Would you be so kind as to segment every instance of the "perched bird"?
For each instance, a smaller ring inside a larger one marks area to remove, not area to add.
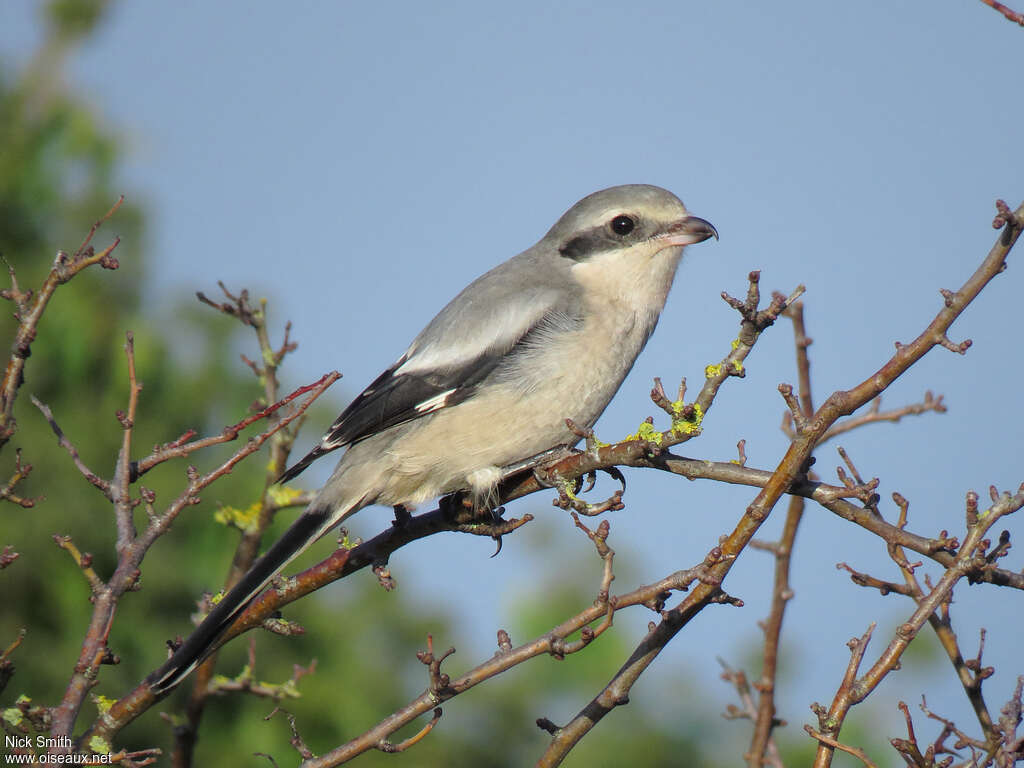
[[[353,400],[309,453],[283,474],[281,481],[291,480],[320,456],[348,446],[333,473],[306,510],[221,600],[170,659],[147,679],[158,696],[170,690],[200,662],[247,604],[277,573],[322,535],[362,508],[374,504],[410,507],[458,489],[469,490],[480,509],[492,504],[502,468],[561,444],[572,445],[580,440],[566,425],[567,418],[584,427],[592,426],[613,397],[656,326],[685,247],[718,235],[711,223],[689,214],[681,201],[669,191],[650,185],[626,185],[595,192],[572,206],[536,245],[492,269],[465,288],[427,325],[398,360]]]

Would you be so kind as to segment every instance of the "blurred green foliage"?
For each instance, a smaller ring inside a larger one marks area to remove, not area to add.
[[[145,273],[145,212],[129,200],[93,240],[99,248],[121,235],[116,273],[93,267],[59,289],[40,326],[15,410],[19,430],[0,457],[0,478],[13,474],[15,447],[35,469],[17,492],[40,498],[33,509],[0,506],[0,547],[10,544],[21,557],[1,573],[0,648],[25,627],[28,636],[15,654],[16,675],[0,696],[1,708],[23,693],[42,706],[57,704],[70,675],[91,610],[87,584],[69,557],[53,544],[52,534],[69,534],[105,578],[115,565],[115,529],[110,505],[80,476],[27,396],[31,392],[48,405],[88,466],[109,478],[123,435],[114,412],[126,406],[125,330],[135,332],[138,373],[144,384],[135,434],[136,457],[192,428],[206,434],[240,418],[262,393],[257,381],[231,354],[241,328],[192,302],[176,312],[177,328],[157,323],[140,299]],[[24,288],[39,286],[59,248],[73,252],[91,226],[119,197],[115,179],[121,144],[118,134],[64,85],[62,66],[74,45],[101,24],[107,1],[59,0],[45,6],[46,37],[30,60],[0,67],[0,250]],[[307,743],[319,753],[353,737],[422,691],[427,674],[414,655],[432,632],[441,648],[456,640],[452,617],[425,612],[401,593],[384,593],[372,577],[353,578],[331,592],[291,606],[286,615],[309,630],[300,638],[257,637],[257,678],[277,682],[290,678],[293,664],[318,659],[317,672],[300,680],[301,700],[287,702]],[[622,663],[636,637],[610,631],[584,652],[562,663],[544,657],[448,702],[439,728],[402,758],[375,752],[359,758],[359,765],[518,766],[534,762],[549,738],[532,724],[540,714],[576,712]],[[185,511],[144,560],[140,590],[122,599],[109,643],[122,662],[105,668],[94,693],[116,699],[160,662],[165,639],[187,632],[186,619],[202,591],[218,589],[227,571],[237,534],[212,522],[217,501],[245,507],[260,494],[264,461],[256,456],[205,492],[202,503]],[[747,731],[707,711],[699,694],[680,680],[673,713],[655,712],[640,702],[618,710],[575,749],[566,765],[609,766],[734,765]],[[284,717],[263,721],[273,703],[235,694],[208,704],[196,756],[196,765],[267,765],[255,752],[270,753],[282,766],[296,763]],[[536,603],[523,606],[516,623],[535,637],[591,603],[593,584],[565,579]],[[152,711],[124,731],[118,746],[170,748],[171,726]],[[144,483],[157,492],[157,508],[173,499],[184,485],[185,463],[176,462],[150,473]],[[219,670],[233,676],[245,663],[246,643],[241,640],[222,652]],[[202,469],[211,467],[232,450],[229,446],[190,458]],[[484,660],[456,655],[445,666],[453,676]],[[12,339],[16,325],[8,311],[0,322],[0,338]],[[157,708],[177,714],[186,687]],[[88,708],[79,719],[78,733],[96,716]],[[419,729],[419,722],[393,738],[396,742]],[[560,574],[590,572],[591,563]],[[724,741],[729,750],[706,751]]]

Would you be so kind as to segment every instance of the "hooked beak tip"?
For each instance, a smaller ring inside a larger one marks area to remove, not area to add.
[[[661,238],[666,245],[683,246],[699,243],[711,238],[720,239],[717,230],[711,223],[704,219],[694,216],[688,216],[672,226],[670,230],[663,234]]]
[[[683,229],[695,238],[693,242],[697,243],[712,238],[719,240],[719,235],[717,230],[711,223],[704,219],[692,216],[686,219],[683,224]]]

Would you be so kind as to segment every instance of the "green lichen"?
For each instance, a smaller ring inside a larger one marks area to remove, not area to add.
[[[284,595],[295,588],[298,584],[298,580],[294,577],[279,576],[275,581],[276,587],[275,591],[279,594]]]
[[[676,435],[696,435],[701,433],[701,423],[704,415],[702,407],[697,403],[692,404],[693,414],[688,418],[682,415],[684,405],[681,401],[673,402],[673,410],[679,415],[673,419],[671,432]]]
[[[109,754],[113,751],[110,742],[101,736],[96,735],[89,739],[89,749],[96,754]]]
[[[282,507],[293,505],[298,497],[304,496],[304,491],[296,488],[276,485],[268,489],[268,497],[275,506]]]
[[[664,433],[656,430],[651,423],[645,421],[640,426],[638,430],[624,439],[627,441],[632,441],[641,440],[654,443],[660,447],[664,441]]]
[[[253,674],[250,665],[245,665],[241,670],[238,675],[232,678],[222,674],[215,675],[212,681],[213,690],[240,687],[244,688],[250,685],[259,689],[262,695],[266,695],[278,701],[285,698],[300,698],[301,696],[294,678],[287,680],[282,683],[274,683],[267,681],[259,681],[253,682]]]
[[[744,370],[744,366],[741,360],[733,360],[732,365],[733,371],[737,374],[742,374]]]
[[[302,698],[294,679],[289,679],[283,683],[273,686],[275,690],[275,699],[292,698]],[[271,685],[266,683],[261,683],[261,685]]]
[[[16,727],[20,725],[24,718],[23,713],[17,707],[11,707],[3,710],[2,714],[2,718],[4,722]]]
[[[218,508],[214,514],[215,521],[229,527],[233,527],[243,532],[249,532],[254,530],[258,524],[261,507],[260,502],[255,502],[243,510],[232,506],[224,505]]]
[[[575,492],[575,487],[576,483],[575,479],[565,479],[560,476],[556,476],[557,483],[561,489],[570,500],[577,502],[578,498]]]
[[[714,364],[706,366],[705,371],[705,377],[708,379],[714,378],[720,375],[722,370],[722,364]]]
[[[94,695],[92,699],[98,710],[101,715],[106,714],[110,709],[116,700],[100,695]]]

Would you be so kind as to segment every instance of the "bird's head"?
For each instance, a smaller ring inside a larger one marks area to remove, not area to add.
[[[708,221],[690,214],[680,199],[667,190],[652,185],[624,185],[601,190],[582,199],[566,212],[546,235],[544,241],[572,265],[571,269],[576,278],[605,293],[652,289],[663,303],[685,246],[719,237],[716,229]]]

